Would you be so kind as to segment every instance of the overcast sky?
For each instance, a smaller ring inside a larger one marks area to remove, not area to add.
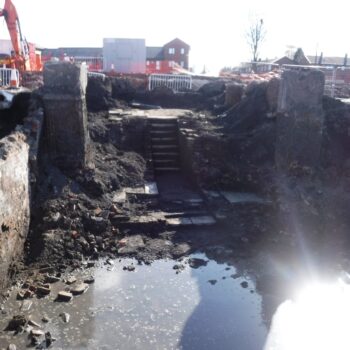
[[[13,0],[19,14],[23,32],[29,42],[34,42],[45,47],[74,46],[102,46],[102,37],[131,38],[145,38],[148,46],[160,46],[176,37],[178,37],[191,45],[190,64],[200,71],[204,65],[213,72],[224,66],[233,66],[242,61],[249,61],[250,57],[244,34],[252,17],[257,16],[263,18],[266,26],[267,34],[261,54],[262,58],[271,58],[284,56],[287,45],[302,47],[307,54],[315,54],[316,49],[329,56],[334,55],[343,56],[346,52],[350,53],[349,28],[349,17],[350,3],[343,0],[334,0],[324,5],[321,1],[307,0],[286,1],[282,0],[207,0],[203,1],[191,0],[120,0],[100,0],[96,1],[84,0]],[[0,38],[8,38],[5,23],[0,19]],[[0,0],[1,6],[5,0]]]

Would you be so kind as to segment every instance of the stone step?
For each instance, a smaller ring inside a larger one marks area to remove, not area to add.
[[[109,115],[117,116],[121,116],[126,113],[125,112],[123,109],[122,109],[112,109],[108,111]]]
[[[179,146],[178,145],[170,144],[166,145],[162,144],[158,145],[160,144],[156,145],[152,145],[152,149],[161,150],[175,150],[179,148]]]
[[[160,160],[155,160],[153,161],[154,165],[155,168],[160,167],[179,167],[179,160],[173,159],[167,160],[169,159],[162,159]]]
[[[208,226],[216,224],[216,222],[215,218],[209,215],[204,215],[206,216],[186,217],[176,218],[172,218],[166,219],[166,222],[168,226]]]
[[[174,167],[176,166],[172,167],[160,166],[155,166],[155,171],[158,172],[178,172],[180,171],[180,167]]]
[[[156,182],[148,182],[144,185],[145,193],[145,194],[152,195],[157,195],[159,194],[157,184]]]
[[[173,157],[153,157],[152,161],[154,164],[158,164],[170,162],[176,162],[178,165],[180,162],[180,158],[177,156]]]
[[[156,163],[160,163],[175,162],[179,162],[179,159],[174,157],[173,158],[169,158],[157,159],[158,158],[154,159],[153,158],[153,162]]]
[[[179,140],[175,137],[151,137],[152,144],[153,143],[166,143],[171,142],[175,143]]]
[[[178,130],[178,124],[173,122],[168,122],[163,124],[158,122],[156,123],[151,123],[149,124],[149,128],[152,130]]]
[[[168,130],[166,129],[177,130],[178,128],[177,123],[167,123],[161,124],[163,123],[154,122],[156,123],[150,123],[150,128],[153,130]]]
[[[150,134],[155,136],[156,137],[163,137],[161,136],[169,137],[169,135],[173,135],[176,136],[177,134],[177,130],[169,129],[165,129],[167,130],[152,130],[151,129]]]
[[[220,191],[220,193],[231,205],[238,204],[249,204],[249,203],[266,205],[267,204],[271,204],[271,201],[268,200],[259,196],[254,193],[244,192],[221,191]]]
[[[153,121],[162,122],[177,121],[178,119],[178,117],[174,116],[148,116],[148,118],[147,119],[152,122]]]
[[[190,217],[207,216],[209,215],[207,211],[205,210],[192,210],[194,211],[189,210],[187,211],[173,212],[165,213],[165,218],[171,218]]]
[[[172,158],[179,157],[179,152],[153,152],[152,154],[153,158],[161,159],[168,158]]]

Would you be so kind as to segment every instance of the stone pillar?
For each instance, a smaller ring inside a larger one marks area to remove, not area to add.
[[[299,71],[292,70],[283,72],[280,86],[278,104],[277,131],[276,152],[275,157],[277,169],[288,174],[296,168],[303,169],[313,169],[319,165],[324,117],[322,105],[322,99],[324,91],[324,84],[325,80],[324,75],[321,71],[311,70],[303,70]]]
[[[86,65],[77,64],[73,64],[69,62],[52,62],[45,64],[44,71],[44,92],[43,96],[46,121],[46,133],[48,144],[48,149],[50,157],[58,166],[72,169],[82,167],[86,165],[88,156],[88,143],[87,112],[85,95],[87,83],[87,70]]]

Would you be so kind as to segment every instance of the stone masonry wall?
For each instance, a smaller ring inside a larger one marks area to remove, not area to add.
[[[11,267],[16,263],[21,260],[25,241],[27,237],[30,219],[30,207],[31,195],[36,185],[36,180],[38,173],[38,154],[43,122],[44,116],[39,100],[32,98],[27,116],[23,121],[23,125],[17,126],[15,131],[0,140],[0,291],[7,287],[13,270]]]
[[[29,225],[30,214],[29,175],[28,161],[29,159],[29,146],[26,140],[26,136],[21,132],[16,132],[1,140],[0,147],[0,246],[0,290],[7,285],[10,266],[22,253]]]

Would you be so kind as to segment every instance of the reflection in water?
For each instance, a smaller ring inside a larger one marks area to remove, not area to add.
[[[340,281],[333,284],[319,283],[315,283],[303,288],[293,301],[289,300],[280,305],[273,318],[272,325],[264,350],[324,350],[334,349],[339,350],[346,349],[350,349],[349,324],[350,326],[350,286]]]
[[[205,268],[191,270],[192,278],[198,286],[200,295],[200,299],[197,306],[185,323],[181,336],[181,340],[178,345],[180,349],[189,350],[195,349],[208,350],[215,349],[230,350],[234,349],[249,350],[261,349],[265,341],[267,332],[261,316],[261,298],[257,293],[252,294],[254,283],[251,281],[246,282],[245,278],[233,278],[230,276],[237,276],[236,269],[231,266],[229,271],[226,264],[218,264],[211,260]],[[217,280],[217,283],[213,286],[207,281],[213,279]],[[241,282],[244,286],[248,285],[250,288],[242,288]]]
[[[138,349],[142,350],[169,349],[230,349],[251,350],[262,349],[268,332],[261,317],[261,297],[256,293],[252,293],[255,283],[243,277],[232,278],[237,272],[235,268],[226,264],[219,264],[212,260],[197,269],[192,269],[187,265],[179,275],[173,268],[175,262],[171,260],[157,260],[151,266],[137,265],[136,261],[129,259],[114,262],[113,271],[108,271],[105,266],[95,269],[95,282],[86,293],[73,299],[71,303],[56,303],[52,300],[64,286],[60,283],[53,284],[52,296],[40,300],[34,299],[30,314],[33,319],[39,322],[44,314],[51,319],[50,323],[43,325],[45,331],[50,331],[57,340],[54,344],[54,348],[75,350],[86,349]],[[0,331],[0,348],[6,348],[11,341],[20,349],[25,349],[28,342],[26,334],[15,336],[8,334],[4,338]],[[21,304],[15,299],[16,290],[5,307],[16,312]],[[71,321],[66,325],[58,315],[63,312],[68,312],[71,316]],[[0,320],[0,328],[4,329],[9,320],[13,316],[9,315]],[[123,271],[123,267],[132,264],[137,267],[134,272]],[[192,257],[207,259],[204,254],[197,254]],[[248,281],[248,289],[241,286],[243,281]],[[216,280],[216,284],[210,284],[208,280]]]

